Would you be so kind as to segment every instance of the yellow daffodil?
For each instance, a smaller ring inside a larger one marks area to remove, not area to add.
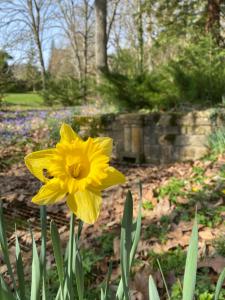
[[[55,148],[34,152],[25,156],[25,163],[31,173],[44,183],[38,193],[33,197],[32,202],[41,205],[46,205],[55,203],[66,198],[67,205],[74,214],[83,221],[90,224],[94,223],[98,217],[102,200],[101,195],[101,191],[113,185],[124,183],[125,179],[124,175],[114,168],[109,166],[109,162],[112,150],[112,139],[107,137],[89,138],[84,141],[75,133],[69,125],[63,124],[60,130],[61,139]]]

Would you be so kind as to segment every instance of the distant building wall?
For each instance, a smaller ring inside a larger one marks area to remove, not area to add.
[[[209,134],[218,128],[225,125],[225,112],[219,109],[215,110],[211,109],[209,110],[187,112],[189,113],[179,112],[140,114],[111,114],[92,117],[87,116],[75,116],[75,125],[82,136],[111,136],[114,140],[114,154],[117,159],[134,162],[161,163],[168,163],[177,161],[196,160],[208,153],[207,143]]]

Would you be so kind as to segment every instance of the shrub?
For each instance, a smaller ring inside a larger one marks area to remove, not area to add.
[[[164,65],[158,65],[150,72],[144,72],[142,75],[135,71],[135,63],[133,68],[125,61],[130,57],[130,53],[122,53],[118,54],[118,59],[114,58],[112,66],[112,71],[105,75],[100,91],[105,99],[116,104],[120,110],[125,110],[130,111],[144,108],[151,109],[155,108],[160,109],[166,109],[189,103],[193,105],[210,106],[222,102],[225,95],[225,50],[217,46],[211,36],[204,36],[188,44],[182,45],[175,59],[171,59],[165,62]],[[122,68],[119,64],[119,56],[122,56]]]
[[[116,73],[121,74],[127,76],[134,76],[138,71],[138,67],[136,54],[130,49],[119,49],[117,52],[109,57],[110,64],[110,68],[112,72],[112,73]]]
[[[217,46],[211,35],[202,37],[190,44],[185,49],[181,49],[181,53],[176,60],[172,60],[169,64],[168,69],[178,90],[179,96],[179,100],[183,102],[199,103],[205,105],[210,105],[222,102],[225,91],[225,87],[224,83],[225,79],[225,50]]]
[[[42,95],[46,104],[51,105],[55,103],[60,103],[65,106],[69,106],[76,105],[80,104],[81,100],[81,93],[79,84],[78,80],[71,77],[64,77],[66,78],[56,79],[50,78],[47,83],[47,87],[43,92],[42,90]]]
[[[0,51],[0,105],[2,101],[5,93],[7,92],[10,87],[12,83],[12,74],[11,69],[8,64],[8,60],[12,59],[12,57],[7,53],[1,50]]]
[[[217,130],[210,135],[208,141],[208,146],[210,150],[213,154],[220,154],[224,153],[225,149],[225,128],[221,128]]]
[[[166,76],[164,69],[161,69],[156,72],[148,73],[144,73],[140,75],[136,75],[132,76],[109,72],[110,73],[105,74],[102,84],[100,85],[99,90],[105,100],[118,106],[119,110],[126,111],[131,111],[139,109],[150,109],[157,108],[166,109],[175,105],[177,101],[176,92],[176,88],[170,82]]]

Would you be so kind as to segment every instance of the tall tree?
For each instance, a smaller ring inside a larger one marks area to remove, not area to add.
[[[99,81],[102,73],[107,72],[108,68],[107,59],[107,0],[95,0],[95,23],[96,21],[95,30],[95,49],[96,65],[96,69],[97,81]]]
[[[143,29],[143,9],[142,0],[137,0],[137,3],[138,11],[136,15],[137,21],[137,29],[138,47],[138,69],[140,74],[144,73],[143,72],[144,58],[144,46]]]
[[[158,28],[158,32],[162,31],[178,36],[185,36],[189,37],[191,32],[192,36],[194,33],[201,34],[207,33],[211,33],[214,38],[218,41],[222,36],[221,34],[224,30],[225,4],[224,0],[187,0],[177,1],[173,0],[169,1],[165,0],[158,0],[157,2],[152,0],[145,0],[145,9],[153,15],[154,21],[157,25]]]
[[[83,96],[86,101],[87,95],[87,85],[88,75],[91,59],[93,55],[90,45],[93,44],[93,21],[94,23],[93,14],[93,8],[91,0],[73,0],[75,1],[67,0],[56,0],[57,5],[59,9],[56,16],[58,21],[64,37],[66,38],[67,44],[71,50],[74,69],[74,76],[79,78],[80,84],[83,91]]]
[[[206,8],[207,13],[206,24],[205,28],[207,33],[211,33],[214,38],[217,42],[219,45],[221,41],[221,20],[222,2],[224,1],[220,0],[208,0],[207,3],[207,10]]]
[[[33,46],[31,45],[30,53],[28,54],[28,58],[26,66],[25,78],[23,78],[27,81],[27,85],[28,89],[33,91],[34,92],[39,88],[40,90],[40,73],[37,67],[35,55],[35,52]]]
[[[45,89],[46,83],[46,68],[44,58],[44,39],[46,39],[47,31],[49,28],[52,21],[53,11],[54,7],[52,4],[52,0],[25,0],[21,1],[15,0],[10,1],[2,0],[1,3],[1,13],[0,30],[7,30],[7,47],[10,48],[10,47],[22,49],[26,52],[28,44],[33,41],[38,59],[40,67],[42,80],[43,89]]]

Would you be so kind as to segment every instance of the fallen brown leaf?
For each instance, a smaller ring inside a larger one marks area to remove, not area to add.
[[[220,274],[223,270],[225,266],[225,258],[221,256],[217,256],[212,258],[207,258],[203,260],[203,261],[198,264],[198,268],[206,267],[211,268],[217,273]]]

